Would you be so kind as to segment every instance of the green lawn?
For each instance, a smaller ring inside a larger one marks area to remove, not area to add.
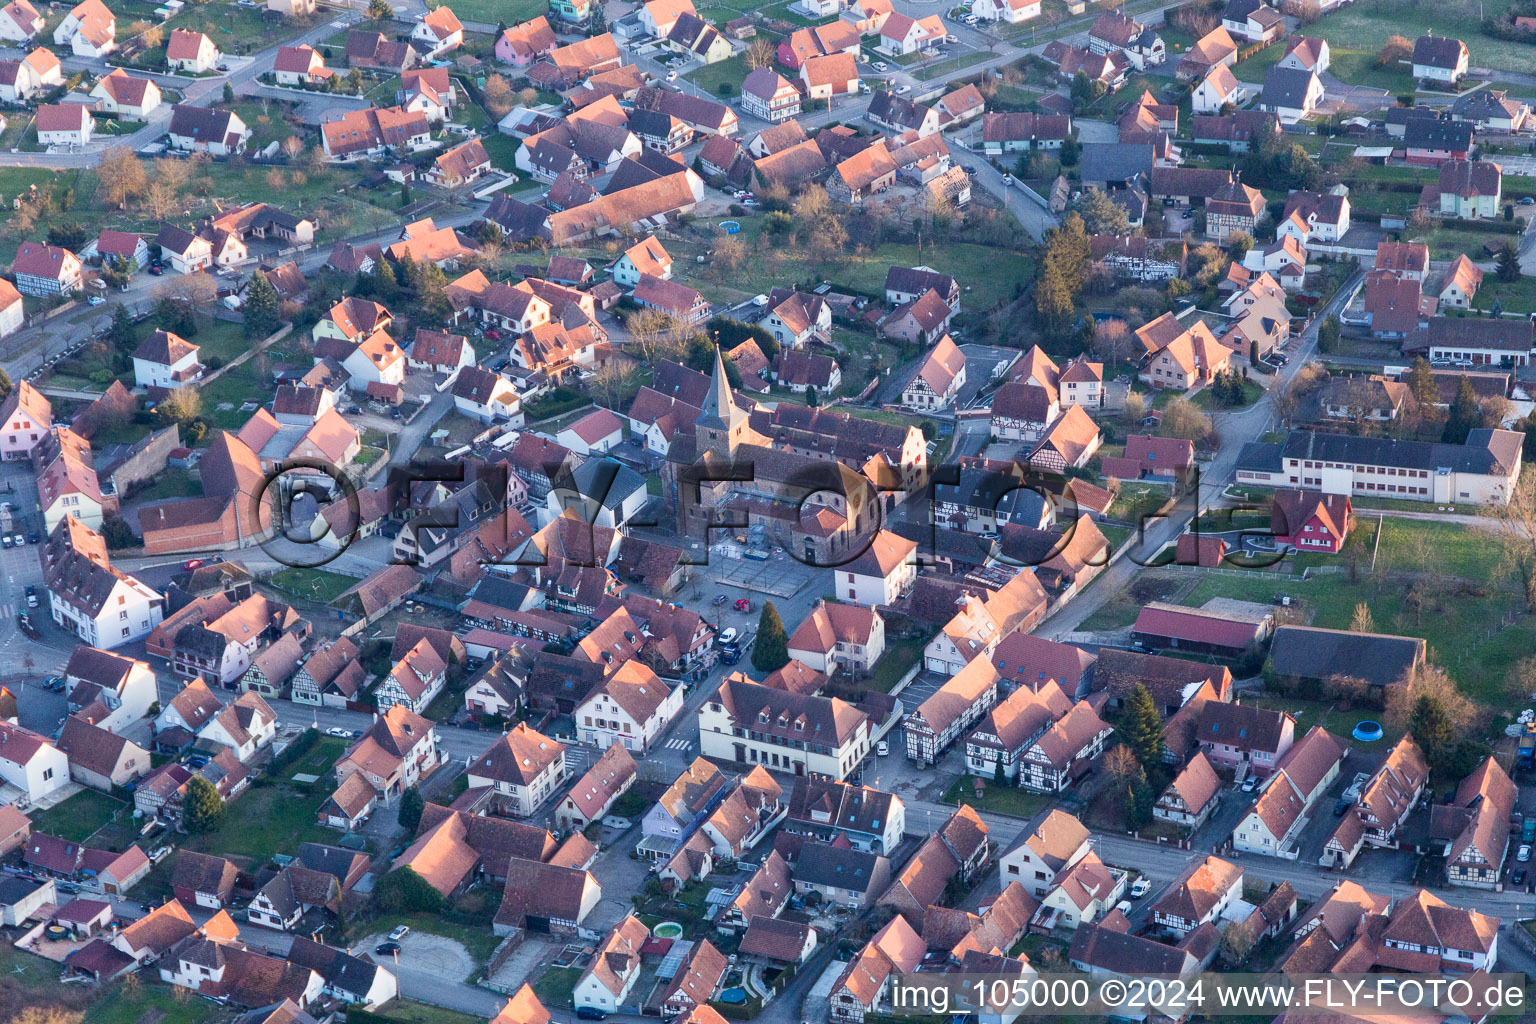
[[[114,813],[125,810],[131,814],[131,807],[123,802],[96,790],[85,789],[52,808],[32,815],[34,831],[49,834],[74,842],[82,842],[111,820]]]
[[[1330,701],[1315,701],[1275,694],[1244,692],[1243,702],[1254,706],[1288,712],[1296,718],[1296,734],[1300,736],[1315,726],[1321,725],[1331,733],[1354,744],[1359,744],[1350,738],[1352,731],[1361,721],[1372,720],[1381,724],[1385,734],[1382,740],[1370,745],[1372,749],[1387,749],[1401,737],[1403,731],[1383,721],[1380,711],[1367,708],[1339,710]]]
[[[552,967],[543,973],[533,986],[535,992],[547,1009],[557,1010],[570,1006],[572,999],[572,991],[582,972],[579,968],[573,967],[560,968]]]
[[[1108,512],[1108,518],[1134,524],[1139,522],[1142,516],[1156,512],[1170,497],[1169,486],[1132,481],[1123,481]]]
[[[1182,602],[1197,607],[1216,596],[1270,603],[1280,594],[1298,599],[1311,614],[1310,624],[1327,628],[1348,629],[1357,603],[1369,605],[1377,631],[1425,638],[1433,655],[1468,695],[1485,703],[1496,698],[1512,665],[1536,646],[1536,619],[1520,613],[1521,604],[1511,583],[1490,581],[1499,553],[1478,530],[1452,524],[1387,518],[1383,523],[1375,573],[1370,572],[1370,547],[1375,524],[1363,521],[1349,540],[1362,551],[1362,565],[1355,583],[1344,572],[1303,580],[1288,574],[1256,572],[1246,576],[1207,575]],[[1416,579],[1428,583],[1423,610],[1417,611],[1405,599]],[[1347,565],[1343,556],[1329,560],[1317,555],[1313,564]],[[1508,629],[1500,626],[1505,615],[1514,615]]]
[[[1464,253],[1474,260],[1483,260],[1488,258],[1483,251],[1483,245],[1491,243],[1498,247],[1506,240],[1517,241],[1519,236],[1451,228],[1437,228],[1412,240],[1425,242],[1429,247],[1432,260],[1449,261]]]
[[[1204,388],[1195,395],[1192,401],[1195,406],[1203,409],[1215,411],[1238,408],[1245,408],[1260,400],[1265,393],[1263,388],[1257,383],[1250,380],[1245,380],[1243,388],[1244,400],[1236,405],[1226,405],[1216,401],[1213,390],[1209,387]]]
[[[203,415],[215,428],[236,431],[249,419],[251,412],[240,412],[240,406],[247,400],[265,402],[276,389],[270,378],[259,378],[250,360],[200,388],[203,398]],[[220,410],[221,405],[231,406]]]
[[[802,250],[761,238],[762,217],[741,218],[742,236],[747,248],[746,260],[725,286],[712,286],[701,279],[689,283],[711,298],[711,290],[741,298],[768,291],[778,284],[821,277],[861,294],[883,296],[888,267],[925,265],[955,276],[971,289],[961,300],[963,307],[973,311],[986,310],[1013,298],[1017,290],[1033,280],[1033,258],[1014,249],[965,243],[919,248],[914,244],[887,243],[864,253],[849,253],[831,264],[819,264]]]
[[[292,567],[280,571],[267,578],[265,582],[272,586],[295,596],[307,598],[320,603],[328,604],[357,583],[357,578],[313,568]]]
[[[504,21],[508,25],[515,25],[547,13],[548,6],[545,0],[453,0],[450,6],[462,22],[478,22],[492,26]],[[428,3],[430,9],[442,5],[438,3]]]
[[[947,80],[962,70],[990,59],[992,55],[984,51],[974,51],[967,54],[947,60],[926,64],[913,75],[921,81],[931,81],[937,79]]]
[[[1308,35],[1326,38],[1332,53],[1331,71],[1341,80],[1354,84],[1377,85],[1375,81],[1351,76],[1350,60],[1341,67],[1341,54],[1362,53],[1373,59],[1390,35],[1401,35],[1411,41],[1427,33],[1464,39],[1470,51],[1470,65],[1527,72],[1536,53],[1530,44],[1495,39],[1477,32],[1477,23],[1482,17],[1494,18],[1514,5],[1512,0],[1451,0],[1442,3],[1408,5],[1388,0],[1362,0],[1328,15],[1304,30]]]
[[[744,53],[739,53],[729,59],[697,68],[689,72],[686,77],[712,97],[717,99],[723,96],[734,97],[739,95],[741,83],[749,72]],[[723,84],[730,87],[728,93],[722,94],[719,89]]]
[[[167,39],[174,28],[206,33],[224,53],[241,54],[267,48],[301,33],[311,26],[292,19],[269,23],[264,19],[260,8],[242,8],[231,2],[187,5],[181,14],[162,24]],[[135,18],[118,11],[117,25],[120,38],[125,34]],[[146,4],[152,10],[156,5]]]
[[[218,828],[211,832],[189,837],[182,847],[204,853],[250,857],[256,865],[267,862],[275,853],[292,853],[303,841],[328,842],[335,835],[315,823],[316,812],[328,794],[295,786],[275,784],[268,786],[250,788],[227,807]]]
[[[1496,300],[1506,313],[1527,313],[1536,312],[1536,277],[1523,276],[1511,283],[1502,282],[1491,272],[1486,274],[1475,298],[1478,308],[1490,309]]]
[[[481,1018],[448,1009],[402,999],[396,999],[371,1015],[374,1020],[395,1021],[401,1024],[480,1024]]]
[[[137,1024],[152,1020],[160,1024],[202,1024],[222,1017],[225,1011],[208,1000],[187,994],[179,999],[171,987],[157,982],[141,983],[132,987],[119,982],[106,988],[104,997],[89,1008],[84,1015],[84,1024]],[[54,971],[58,968],[50,964]]]
[[[133,496],[134,501],[161,500],[179,497],[200,497],[203,493],[200,477],[192,470],[168,468],[156,475],[152,483],[142,491],[134,491]]]
[[[921,658],[925,643],[918,640],[896,642],[888,646],[883,656],[877,664],[869,682],[868,688],[888,693]]]
[[[962,776],[945,792],[943,803],[958,805],[962,802],[980,810],[1026,818],[1033,816],[1052,802],[1052,797],[1006,784],[1000,785],[983,777],[984,791],[980,799],[976,795],[974,785],[976,776]]]

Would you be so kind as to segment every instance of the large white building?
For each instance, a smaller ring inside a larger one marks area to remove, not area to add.
[[[44,737],[0,719],[0,778],[5,784],[0,790],[0,799],[24,809],[66,785],[70,782],[67,756]]]
[[[598,687],[575,709],[574,717],[580,742],[606,749],[616,742],[640,756],[651,748],[683,710],[685,690],[682,686],[670,687],[639,660],[631,660],[626,662]]]
[[[1295,431],[1283,444],[1249,443],[1239,455],[1235,476],[1240,484],[1318,489],[1331,494],[1409,499],[1435,503],[1506,504],[1521,471],[1523,433],[1508,430],[1481,428],[1472,430],[1465,445]]]
[[[796,775],[818,774],[842,781],[853,772],[870,748],[870,722],[863,712],[842,700],[794,693],[756,684],[739,675],[726,679],[698,711],[701,756],[768,768]]]
[[[144,583],[112,567],[102,537],[71,514],[54,531],[45,550],[44,578],[49,594],[52,617],[56,623],[74,633],[87,644],[108,650],[136,640],[152,631],[164,618],[164,597]]]
[[[871,540],[868,546],[858,557],[834,570],[837,596],[841,599],[871,607],[890,606],[911,590],[917,575],[916,542],[888,530],[881,530]]]
[[[567,776],[567,770],[564,745],[531,729],[524,723],[518,723],[514,729],[498,739],[466,769],[469,788],[492,787],[504,808],[515,815],[530,816],[557,791]]]
[[[63,674],[70,703],[82,709],[96,726],[113,731],[119,731],[147,716],[150,709],[159,699],[155,674],[147,662],[80,645],[71,655]]]

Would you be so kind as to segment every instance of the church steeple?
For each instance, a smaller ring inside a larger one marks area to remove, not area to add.
[[[733,456],[736,448],[744,439],[747,416],[734,402],[721,351],[717,344],[714,371],[701,414],[697,421],[697,447],[700,452],[709,451],[728,457]]]

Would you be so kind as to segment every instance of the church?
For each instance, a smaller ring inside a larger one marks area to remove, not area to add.
[[[679,535],[714,543],[733,538],[760,523],[770,538],[807,564],[833,566],[862,551],[881,525],[882,497],[873,480],[838,460],[778,446],[752,426],[753,413],[734,402],[723,361],[718,349],[711,383],[691,436],[682,431],[672,442],[663,471],[665,508],[675,515]]]

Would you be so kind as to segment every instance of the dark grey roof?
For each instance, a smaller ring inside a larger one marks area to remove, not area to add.
[[[350,955],[344,951],[311,940],[301,935],[295,935],[287,957],[290,962],[316,971],[331,988],[350,996],[358,997],[355,1002],[368,994],[380,967],[369,960]]]
[[[564,490],[573,489],[585,498],[594,499],[600,498],[602,507],[611,510],[618,510],[626,499],[635,492],[647,489],[646,481],[638,472],[609,457],[594,457],[581,464],[568,474],[555,481],[555,487]]]
[[[1460,122],[1443,118],[1412,118],[1406,123],[1404,139],[1407,146],[1413,148],[1464,152],[1470,150],[1474,135],[1474,126],[1469,122]]]
[[[13,876],[0,877],[0,906],[11,906],[19,903],[26,898],[48,883],[44,881],[33,881]]]
[[[954,503],[962,507],[996,511],[1000,515],[1004,515],[1011,521],[1033,526],[1041,525],[1046,500],[1040,491],[1024,485],[1015,477],[981,467],[967,466],[959,469],[957,483],[934,483],[934,498],[935,502]],[[951,479],[942,474],[939,479]]]
[[[1312,71],[1274,65],[1267,74],[1261,97],[1262,104],[1267,108],[1284,107],[1299,109],[1303,107],[1310,81],[1316,76]]]
[[[878,855],[849,848],[835,847],[827,843],[807,842],[802,846],[800,854],[793,866],[792,877],[797,882],[840,888],[859,893],[865,892],[879,873],[877,867],[882,858]]]
[[[1455,346],[1484,349],[1495,349],[1528,354],[1536,343],[1536,327],[1529,318],[1502,319],[1433,317],[1428,323],[1428,341],[1431,346]]]
[[[1523,435],[1517,432],[1482,428],[1471,432],[1465,445],[1461,445],[1300,431],[1294,431],[1283,445],[1283,458],[1343,462],[1434,471],[1442,469],[1471,473],[1505,473],[1519,456]]]
[[[1458,66],[1464,45],[1459,39],[1441,36],[1426,35],[1418,38],[1415,42],[1412,61],[1416,65],[1421,65],[1451,70]]]
[[[1150,173],[1155,161],[1154,147],[1150,144],[1104,143],[1084,143],[1081,148],[1080,162],[1081,178],[1084,182],[1104,182],[1108,184],[1124,184],[1141,175]]]
[[[1244,21],[1254,12],[1263,6],[1261,0],[1229,0],[1222,13],[1223,20]]]
[[[1273,473],[1280,471],[1282,467],[1281,454],[1281,445],[1275,443],[1257,442],[1247,442],[1240,450],[1235,466],[1236,470],[1244,470],[1252,472]]]
[[[1425,653],[1425,641],[1418,638],[1287,625],[1277,628],[1274,634],[1269,668],[1278,675],[1325,679],[1334,675],[1362,678],[1375,686],[1396,683]]]

